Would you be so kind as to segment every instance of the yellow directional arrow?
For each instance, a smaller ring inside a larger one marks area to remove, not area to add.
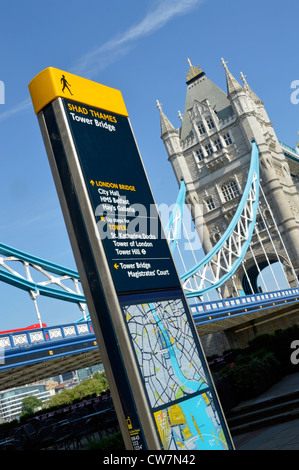
[[[92,180],[91,179],[90,184],[92,184],[94,187],[95,182]]]
[[[115,270],[116,269],[120,268],[119,267],[119,266],[116,262],[114,265]]]

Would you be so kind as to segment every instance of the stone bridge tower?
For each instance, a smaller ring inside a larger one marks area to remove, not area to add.
[[[191,207],[195,225],[202,237],[203,248],[207,254],[224,232],[233,216],[238,205],[245,185],[251,157],[251,143],[254,139],[259,148],[261,188],[260,202],[256,225],[250,249],[247,253],[244,263],[226,285],[223,291],[224,297],[248,294],[264,289],[257,282],[258,276],[266,265],[280,261],[284,267],[285,275],[291,287],[296,285],[299,272],[299,197],[298,193],[299,157],[299,149],[292,149],[279,142],[262,101],[249,86],[245,77],[241,72],[242,86],[230,72],[223,58],[222,63],[226,77],[226,93],[208,78],[199,66],[194,68],[189,60],[190,71],[187,75],[187,89],[184,114],[179,128],[174,127],[164,113],[159,103],[161,126],[161,136],[178,182],[183,178],[187,187],[186,201]],[[195,218],[195,206],[203,203],[203,218]]]

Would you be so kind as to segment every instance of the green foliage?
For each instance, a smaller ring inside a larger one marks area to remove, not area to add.
[[[60,393],[49,398],[45,404],[45,408],[60,407],[69,405],[76,401],[79,401],[87,397],[100,395],[101,393],[105,391],[109,388],[105,372],[102,373],[96,372],[93,377],[82,382],[74,388],[69,390],[65,389]]]
[[[42,400],[41,400],[36,397],[32,395],[31,396],[25,397],[22,401],[22,410],[20,416],[22,417],[26,415],[33,414],[35,409],[42,406]]]
[[[122,437],[121,433],[119,432],[112,436],[107,438],[103,438],[99,441],[92,441],[90,442],[87,450],[91,450],[110,451],[114,451],[112,452],[118,451],[125,450],[125,448]]]
[[[288,328],[276,330],[274,334],[267,334],[259,335],[248,343],[252,353],[262,348],[274,354],[277,359],[280,363],[280,371],[282,374],[286,374],[294,372],[299,370],[299,366],[291,363],[290,358],[291,351],[290,348],[292,341],[299,339],[299,325],[294,325]]]
[[[258,390],[262,390],[262,386],[266,382],[270,384],[274,382],[277,377],[277,372],[279,369],[279,362],[273,353],[262,350],[258,350],[257,352],[247,356],[240,357],[230,371],[233,385],[236,389],[237,392],[251,395]]]
[[[277,381],[281,376],[281,365],[274,353],[269,351],[266,349],[260,349],[253,352],[248,351],[243,355],[239,355],[234,362],[223,368],[218,374],[218,382],[226,385],[229,383],[232,388],[231,394],[232,392],[237,400],[245,400],[256,396],[263,392]],[[226,394],[227,390],[221,388],[221,394]]]
[[[257,336],[252,340],[248,342],[249,347],[253,350],[258,350],[262,348],[271,349],[274,341],[275,340],[274,335],[268,334],[261,334]]]

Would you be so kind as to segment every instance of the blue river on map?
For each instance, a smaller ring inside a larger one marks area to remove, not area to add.
[[[212,448],[216,450],[227,449],[227,443],[219,437],[219,433],[223,434],[221,425],[212,419],[208,412],[208,406],[202,396],[190,397],[190,398],[179,405],[183,412],[193,437],[182,443],[183,448],[194,449],[199,449],[203,450]],[[154,318],[161,331],[170,355],[171,363],[178,378],[184,385],[194,392],[207,390],[208,392],[209,387],[207,383],[195,381],[187,380],[180,369],[175,352],[179,355],[180,353],[176,346],[170,341],[168,332],[163,325],[162,321],[159,317],[153,304],[149,304],[154,316]],[[193,420],[194,418],[200,430],[199,435]],[[175,442],[179,441],[181,435],[174,436]]]
[[[176,347],[176,346],[171,344],[167,330],[165,329],[161,320],[156,313],[154,317],[161,330],[169,352],[171,360],[171,363],[179,380],[181,381],[183,385],[188,387],[191,390],[195,392],[200,390],[204,386],[209,386],[202,382],[191,381],[186,379],[181,370],[177,361],[177,356],[176,358],[175,349],[179,355],[180,353]],[[155,307],[151,304],[149,304],[153,312],[155,312]]]
[[[180,447],[177,443],[175,446],[176,449],[201,450],[223,450],[227,449],[227,443],[223,440],[224,438],[220,424],[213,422],[211,417],[207,411],[208,406],[202,396],[197,396],[180,403],[180,406],[184,415],[190,431],[193,436],[185,441],[181,441],[181,433],[175,434],[175,430],[173,428],[173,437],[176,443],[181,442],[184,447]],[[194,418],[200,431],[199,435],[193,420]]]

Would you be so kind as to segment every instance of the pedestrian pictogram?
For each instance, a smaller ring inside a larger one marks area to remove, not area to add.
[[[70,94],[73,95],[73,94],[70,89],[69,86],[71,86],[67,81],[64,74],[63,76],[62,74],[61,81],[61,82],[63,85],[62,91],[64,92],[64,89],[67,88]]]

